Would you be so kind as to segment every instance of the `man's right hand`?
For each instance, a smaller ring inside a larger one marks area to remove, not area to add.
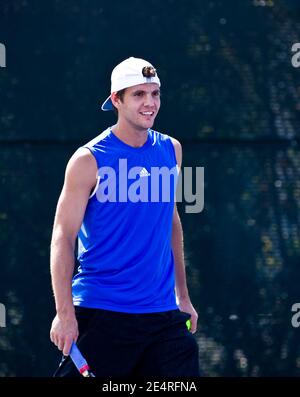
[[[67,316],[62,316],[56,315],[52,323],[50,334],[50,338],[51,340],[65,356],[69,355],[72,343],[77,341],[78,335],[78,325],[74,312],[74,314]]]

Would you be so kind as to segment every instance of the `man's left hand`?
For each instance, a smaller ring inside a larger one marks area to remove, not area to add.
[[[191,327],[190,332],[193,334],[197,331],[197,327],[198,315],[189,298],[184,298],[186,299],[180,299],[179,302],[179,310],[190,314],[191,316],[190,320],[191,322]]]

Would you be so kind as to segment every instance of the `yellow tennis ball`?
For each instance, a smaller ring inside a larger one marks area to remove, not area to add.
[[[186,322],[187,328],[189,331],[191,328],[191,322],[189,318]]]

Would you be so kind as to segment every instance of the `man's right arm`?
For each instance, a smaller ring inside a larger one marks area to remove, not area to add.
[[[91,191],[96,184],[97,169],[96,160],[89,150],[80,148],[76,151],[69,161],[66,169],[64,185],[58,201],[55,217],[51,242],[50,263],[51,276],[56,308],[56,316],[53,321],[50,333],[51,340],[66,356],[69,352],[72,342],[77,340],[78,334],[78,328],[72,298],[72,293],[71,284],[74,268],[74,257],[75,241],[83,219],[86,207]]]

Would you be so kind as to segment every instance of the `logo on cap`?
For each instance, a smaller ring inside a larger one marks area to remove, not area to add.
[[[154,67],[150,66],[145,66],[144,68],[143,66],[142,72],[143,76],[147,78],[155,77],[156,75],[156,69]]]

